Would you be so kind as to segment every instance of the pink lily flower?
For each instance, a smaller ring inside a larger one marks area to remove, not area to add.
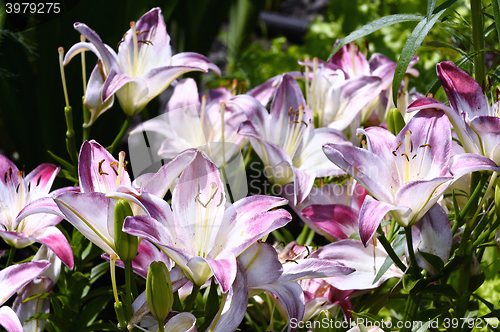
[[[291,206],[300,218],[315,232],[323,236],[332,242],[338,240],[348,238],[359,229],[358,220],[359,213],[367,192],[358,182],[351,178],[341,186],[333,182],[318,188],[313,187],[308,197],[301,203],[295,206]],[[290,183],[281,189],[279,194],[289,200],[293,199],[293,188]]]
[[[0,172],[1,176],[0,187],[0,236],[10,245],[16,248],[24,248],[35,242],[45,244],[55,252],[69,269],[73,269],[73,257],[70,245],[61,231],[55,227],[62,219],[62,215],[51,198],[49,191],[60,168],[50,164],[42,164],[27,175],[21,171],[5,156],[0,155]],[[75,188],[68,187],[51,192],[57,194],[75,190]],[[55,213],[55,215],[47,213]]]
[[[446,92],[451,108],[432,98],[422,98],[412,103],[409,107],[409,111],[419,110],[425,108],[436,108],[444,111],[452,124],[466,152],[480,154],[485,156],[500,164],[500,115],[498,102],[490,106],[488,99],[477,82],[464,71],[451,62],[446,61],[437,64],[437,74],[441,84]]]
[[[164,201],[146,208],[151,216],[126,217],[123,230],[135,236],[139,236],[156,244],[174,261],[181,267],[188,278],[195,284],[199,286],[203,285],[213,275],[221,286],[224,293],[228,291],[236,277],[237,271],[236,257],[254,242],[274,230],[283,226],[291,220],[290,214],[284,210],[274,208],[287,204],[286,200],[274,197],[260,196],[247,197],[227,206],[223,183],[218,170],[203,152],[196,152],[196,157],[185,169],[173,191],[172,208]]]
[[[248,296],[251,297],[267,291],[275,295],[279,303],[278,308],[283,310],[282,315],[288,322],[292,319],[300,321],[304,318],[305,308],[305,303],[303,290],[297,281],[305,279],[328,277],[339,277],[347,275],[356,271],[334,260],[327,260],[309,257],[312,253],[309,248],[306,248],[295,243],[291,243],[278,255],[275,248],[269,244],[264,242],[258,241],[242,253],[238,258],[245,270],[248,288]],[[301,247],[299,256],[293,254],[290,256],[295,247]],[[294,331],[289,325],[288,331]],[[284,255],[290,258],[283,260]],[[261,268],[266,265],[266,269]]]
[[[61,271],[61,260],[47,246],[42,245],[31,262],[46,261],[50,262],[49,268],[36,277],[25,286],[18,291],[18,295],[13,304],[13,309],[22,323],[24,332],[31,331],[44,331],[48,319],[36,319],[28,320],[33,316],[37,314],[48,314],[50,311],[50,299],[46,297],[35,298],[28,300],[31,296],[50,293],[57,282]]]
[[[104,66],[106,77],[101,89],[95,89],[87,93],[98,94],[102,92],[102,101],[105,102],[115,94],[116,94],[122,108],[128,116],[137,114],[155,97],[169,86],[178,76],[191,71],[200,71],[207,72],[210,68],[220,76],[220,70],[205,57],[196,53],[180,53],[173,56],[170,45],[170,38],[167,32],[163,16],[160,8],[154,8],[145,14],[135,23],[131,23],[131,29],[127,31],[119,44],[117,53],[110,47],[104,44],[98,35],[86,25],[82,23],[75,23],[74,27],[91,42],[78,42],[67,53],[64,60],[65,65],[77,54],[85,50],[93,51]]]
[[[246,98],[248,108],[253,108],[248,120],[242,123],[238,131],[241,135],[249,137],[253,148],[265,164],[265,172],[271,182],[282,186],[288,183],[294,182],[294,205],[299,204],[307,197],[313,186],[315,178],[343,174],[342,170],[333,165],[329,165],[328,161],[320,147],[327,142],[349,144],[341,132],[331,128],[324,128],[314,129],[313,121],[299,86],[297,82],[290,76],[285,73],[277,89],[271,108],[271,114],[257,101],[248,97],[234,97],[244,105],[242,98]]]
[[[50,262],[46,261],[37,261],[35,262],[29,262],[10,266],[0,271],[0,306],[8,300],[12,295],[46,270],[50,266]],[[0,308],[0,325],[4,327],[9,332],[22,332],[23,328],[15,312],[10,307],[4,306]]]
[[[166,112],[154,119],[144,122],[130,132],[130,136],[137,133],[142,135],[142,131],[151,131],[166,137],[158,150],[158,155],[167,159],[172,159],[181,152],[189,148],[197,148],[203,150],[219,167],[225,161],[229,161],[242,147],[246,142],[245,138],[237,134],[238,126],[247,119],[244,112],[237,107],[231,105],[230,100],[233,96],[230,91],[223,87],[211,91],[208,97],[204,96],[200,99],[196,82],[192,79],[188,78],[177,84],[167,106]],[[224,137],[222,137],[222,120],[221,113],[224,109]],[[221,109],[221,103],[228,105]],[[223,140],[225,150],[223,155]]]
[[[418,112],[396,137],[384,128],[372,127],[365,130],[359,129],[357,133],[366,135],[368,150],[340,144],[325,144],[324,150],[329,159],[361,183],[374,198],[367,196],[360,211],[359,222],[361,241],[366,245],[373,235],[384,216],[390,211],[400,226],[410,226],[416,223],[437,201],[449,185],[466,173],[479,170],[499,171],[500,169],[493,161],[485,157],[473,154],[463,154],[450,158],[451,140],[450,123],[443,112],[429,109]]]

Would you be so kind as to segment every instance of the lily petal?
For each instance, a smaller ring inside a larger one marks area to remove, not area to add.
[[[331,161],[353,177],[366,188],[368,192],[378,199],[383,201],[390,202],[394,201],[390,186],[390,181],[381,182],[375,179],[391,179],[391,174],[386,167],[386,163],[378,156],[364,149],[348,145],[338,144],[327,144],[322,147],[326,155]]]
[[[30,262],[10,266],[0,271],[0,286],[0,305],[4,303],[15,293],[21,288],[45,271],[50,266],[50,262],[43,260],[42,261]]]
[[[456,66],[453,62],[448,61],[444,61],[436,65],[439,80],[445,91],[452,108],[458,111],[467,113],[471,119],[477,115],[489,115],[488,113],[489,107],[488,102],[478,83],[468,74]]]
[[[312,205],[308,206],[302,210],[302,215],[315,225],[338,240],[350,238],[348,237],[357,232],[359,227],[358,222],[358,218],[359,212],[348,206],[339,204],[334,204],[330,205]]]
[[[10,307],[4,306],[0,308],[0,325],[5,328],[7,332],[23,332],[23,328],[19,319],[15,313]]]
[[[274,247],[268,243],[263,242],[259,240],[238,256],[238,260],[245,270],[247,278],[248,287],[254,287],[263,284],[274,283],[282,275],[283,267],[278,258],[278,255]],[[261,268],[266,265],[266,269]]]
[[[360,211],[359,220],[359,229],[360,237],[362,242],[366,247],[368,242],[371,240],[377,229],[382,220],[387,213],[391,211],[395,211],[404,216],[408,215],[411,211],[408,207],[400,206],[396,206],[379,201],[375,200],[370,196],[366,196],[365,200],[362,207]]]

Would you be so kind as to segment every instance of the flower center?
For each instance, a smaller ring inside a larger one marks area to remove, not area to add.
[[[194,235],[195,254],[205,258],[213,245],[213,241],[220,225],[217,224],[217,218],[221,205],[224,210],[224,192],[220,191],[220,198],[217,197],[217,193],[219,192],[217,184],[213,182],[209,184],[208,192],[203,196],[199,183],[197,193],[194,199],[196,203],[196,221]]]
[[[411,139],[411,131],[406,129],[405,136],[404,147],[403,142],[399,142],[396,148],[392,153],[395,157],[394,160],[399,180],[400,186],[405,183],[422,179],[424,174],[422,167],[426,162],[428,150],[431,149],[431,145],[427,144],[423,144],[416,148],[415,148]]]
[[[293,108],[290,107],[288,114],[290,120],[288,124],[285,139],[283,148],[292,160],[301,142],[306,129],[311,122],[310,118],[308,122],[304,121],[304,117],[306,113],[303,105],[299,105],[299,109],[292,112]]]
[[[114,174],[115,178],[115,188],[121,184],[125,174],[126,170],[125,156],[125,152],[121,151],[119,154],[119,161],[114,161],[109,164],[109,168],[111,169]],[[105,159],[98,162],[98,174],[102,179],[105,187],[103,192],[110,193],[114,188],[110,188],[106,179],[105,176],[109,176],[110,174],[104,168]]]

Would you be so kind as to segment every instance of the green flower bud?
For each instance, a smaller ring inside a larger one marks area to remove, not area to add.
[[[397,108],[393,108],[388,111],[387,116],[387,129],[392,133],[395,135],[399,135],[398,134],[406,124],[404,119],[402,115],[398,109]]]
[[[131,261],[135,258],[140,241],[140,238],[127,234],[122,231],[124,220],[127,216],[133,216],[131,208],[129,204],[126,200],[121,199],[117,201],[114,212],[115,217],[114,230],[114,237],[116,249],[118,255],[120,259],[125,262]]]
[[[162,262],[153,261],[149,267],[146,284],[146,292],[147,302],[152,315],[162,322],[163,322],[171,310],[174,299],[173,297],[172,284],[168,270],[165,264]]]

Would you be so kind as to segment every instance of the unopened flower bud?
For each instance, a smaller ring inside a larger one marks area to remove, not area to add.
[[[122,231],[124,221],[127,216],[133,216],[133,213],[129,204],[126,200],[121,199],[117,201],[114,212],[115,213],[114,234],[115,244],[118,256],[123,262],[131,261],[135,258],[140,241],[138,237],[127,234]]]
[[[146,287],[146,294],[148,306],[152,315],[162,322],[163,322],[172,309],[173,299],[172,283],[170,277],[169,272],[165,264],[160,261],[155,261],[150,264],[147,276]]]
[[[405,125],[406,125],[403,117],[399,110],[396,108],[392,108],[394,109],[390,109],[387,113],[387,129],[392,133],[397,136],[402,129]]]

